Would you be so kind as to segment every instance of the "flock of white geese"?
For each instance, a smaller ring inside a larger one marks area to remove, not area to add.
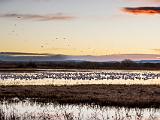
[[[138,73],[122,72],[38,72],[36,73],[0,73],[0,80],[6,80],[10,79],[11,80],[43,80],[47,79],[58,80],[142,80],[159,79],[160,77],[160,73],[156,73],[150,72],[143,73],[137,72]]]

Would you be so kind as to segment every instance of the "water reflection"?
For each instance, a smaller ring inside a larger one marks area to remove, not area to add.
[[[44,104],[42,103],[32,102],[28,100],[22,101],[17,100],[19,99],[14,99],[14,101],[10,102],[6,101],[2,101],[0,104],[0,119],[3,120],[108,120],[156,120],[160,120],[160,109],[150,108],[142,109],[138,108],[134,108],[114,107],[103,107],[92,105],[62,105],[54,103],[50,103]]]

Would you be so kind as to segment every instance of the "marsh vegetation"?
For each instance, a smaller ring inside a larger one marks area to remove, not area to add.
[[[149,120],[159,120],[160,116],[159,112],[160,104],[160,86],[159,71],[131,71],[129,70],[125,71],[119,70],[115,71],[115,70],[110,71],[106,70],[79,70],[75,69],[65,70],[66,69],[60,70],[50,70],[46,70],[32,71],[1,71],[0,74],[0,119],[5,120],[108,120]]]
[[[22,100],[27,98],[31,98],[34,100],[44,102],[53,102],[64,103],[81,104],[79,103],[95,104],[103,106],[115,106],[136,107],[160,107],[160,86],[152,85],[84,85],[64,86],[56,86],[50,85],[32,86],[34,85],[26,86],[17,86],[13,85],[15,86],[0,86],[0,98],[3,98],[8,99],[17,97],[18,98]]]

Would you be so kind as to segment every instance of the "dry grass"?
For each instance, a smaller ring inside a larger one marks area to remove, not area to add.
[[[160,86],[152,85],[86,85],[66,86],[55,86],[47,85],[45,86],[0,86],[0,98],[2,99],[6,98],[7,99],[15,97],[18,97],[19,99],[32,98],[36,99],[38,101],[45,102],[49,102],[70,103],[78,104],[81,103],[87,103],[91,104],[92,103],[97,104],[102,106],[106,105],[115,106],[136,107],[160,107]]]

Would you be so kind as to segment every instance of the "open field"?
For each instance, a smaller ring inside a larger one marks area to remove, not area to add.
[[[160,86],[152,85],[85,85],[65,86],[53,86],[49,85],[41,86],[36,86],[30,85],[32,86],[0,86],[0,98],[2,99],[6,98],[6,99],[18,97],[20,99],[32,98],[38,100],[36,101],[45,102],[51,102],[68,103],[72,103],[77,104],[82,103],[86,103],[93,104],[91,103],[97,104],[103,106],[115,106],[136,107],[160,107]]]

